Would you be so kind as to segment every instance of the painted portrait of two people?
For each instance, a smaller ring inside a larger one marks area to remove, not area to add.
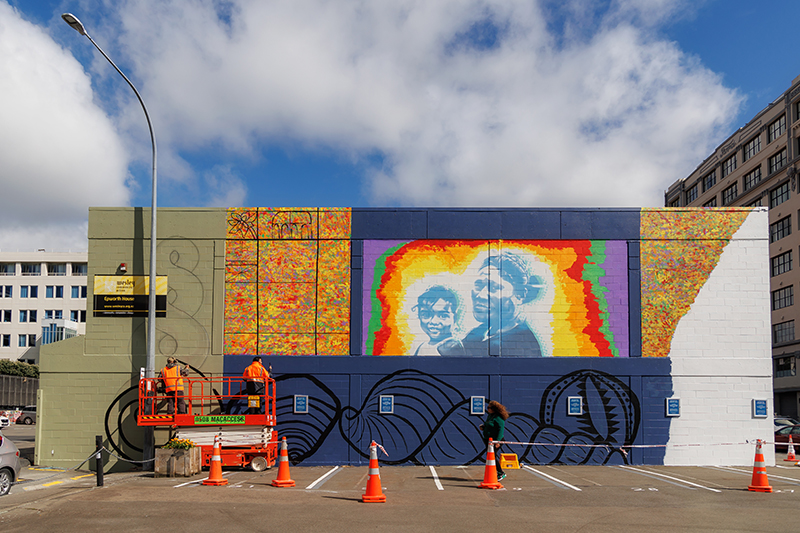
[[[539,299],[545,288],[543,278],[532,273],[529,262],[518,254],[510,251],[503,251],[495,255],[487,255],[481,263],[468,295],[463,295],[453,288],[442,284],[432,285],[419,295],[413,308],[420,328],[427,338],[418,342],[412,355],[419,356],[470,356],[541,357],[543,351],[524,311],[527,305]],[[472,316],[476,325],[461,335],[457,335],[458,325],[464,323],[467,297]]]

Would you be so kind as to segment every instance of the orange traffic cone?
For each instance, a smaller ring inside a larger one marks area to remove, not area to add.
[[[213,449],[212,453],[210,469],[208,478],[201,483],[204,485],[212,485],[219,486],[228,484],[228,480],[222,477],[222,465],[220,453],[220,436],[215,436]]]
[[[757,441],[753,472],[751,484],[748,488],[749,491],[766,492],[773,492],[772,488],[769,484],[767,476],[764,458],[761,447],[762,442],[759,438]]]
[[[792,437],[791,435],[789,436],[788,451],[787,458],[783,461],[790,462],[797,462],[798,460],[796,459],[795,452],[793,445]]]
[[[379,470],[379,465],[377,455],[377,445],[373,440],[370,445],[370,458],[367,484],[366,489],[366,493],[362,495],[362,502],[369,503],[386,503],[386,498],[382,491],[381,480]]]
[[[282,438],[279,460],[278,476],[272,483],[273,486],[278,487],[295,487],[295,481],[290,478],[288,451],[286,437]]]
[[[488,443],[484,479],[479,488],[498,489],[504,488],[502,484],[498,482],[495,457],[494,446],[491,437]]]

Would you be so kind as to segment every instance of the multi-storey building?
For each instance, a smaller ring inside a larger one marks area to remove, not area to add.
[[[797,359],[800,355],[800,341],[795,334],[795,325],[800,319],[800,304],[795,305],[794,289],[800,285],[800,194],[797,183],[797,169],[800,156],[800,76],[787,90],[720,145],[687,177],[672,184],[665,194],[665,205],[671,207],[707,207],[764,206],[769,208],[772,346],[774,385],[774,405],[777,413],[795,416],[800,412],[800,377],[796,374]]]
[[[0,359],[11,359],[38,364],[39,348],[41,344],[85,333],[87,285],[87,253],[41,252],[22,253],[0,252]]]

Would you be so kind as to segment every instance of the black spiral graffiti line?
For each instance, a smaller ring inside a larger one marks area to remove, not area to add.
[[[442,379],[416,370],[402,370],[379,379],[370,389],[361,405],[342,407],[334,392],[319,380],[307,375],[288,375],[277,379],[288,382],[298,379],[312,380],[317,389],[313,398],[316,413],[319,403],[319,414],[310,419],[305,415],[293,415],[292,398],[288,396],[277,399],[281,434],[298,441],[299,449],[289,456],[295,464],[312,456],[330,436],[332,428],[338,424],[341,438],[359,456],[367,458],[367,446],[372,439],[392,450],[392,457],[380,459],[383,464],[430,464],[459,462],[466,464],[482,460],[485,452],[478,428],[479,420],[467,414],[468,397]],[[593,370],[580,370],[559,378],[548,386],[542,396],[539,418],[523,412],[513,412],[506,422],[506,441],[549,443],[553,446],[525,446],[519,458],[538,464],[601,464],[630,462],[622,448],[633,443],[638,431],[640,416],[639,402],[628,386],[614,376]],[[563,408],[565,395],[582,397],[585,413],[578,417],[567,416]],[[394,395],[395,413],[389,417],[377,414],[380,395]]]
[[[367,448],[370,441],[379,442],[389,450],[391,457],[380,459],[384,465],[409,464],[417,465],[451,463],[469,464],[483,460],[485,452],[478,426],[480,419],[467,414],[468,396],[441,378],[412,369],[404,369],[380,378],[372,385],[360,406],[344,406],[332,387],[314,376],[306,374],[284,374],[276,378],[276,389],[280,383],[290,384],[293,389],[308,392],[309,402],[314,406],[313,413],[297,415],[293,411],[293,395],[278,396],[276,409],[281,435],[292,441],[289,456],[294,465],[313,457],[333,437],[339,438],[360,457],[368,459]],[[506,441],[545,443],[523,447],[520,459],[534,464],[629,464],[629,459],[623,449],[635,442],[640,422],[640,403],[627,385],[616,377],[596,370],[579,370],[566,375],[549,384],[541,397],[539,418],[525,412],[512,412],[506,423]],[[106,412],[106,434],[111,445],[121,456],[129,458],[115,440],[109,420],[114,406],[137,388],[132,386],[116,397]],[[132,399],[120,407],[117,419],[118,438],[134,451],[141,452],[124,433],[122,421],[136,400]],[[584,412],[579,416],[567,416],[564,400],[569,396],[578,396],[583,400]],[[394,395],[394,415],[378,415],[378,403],[381,395]]]
[[[136,421],[138,414],[138,384],[124,390],[114,398],[107,408],[104,418],[104,427],[107,441],[117,454],[128,460],[135,460],[121,448],[121,443],[127,445],[130,450],[141,454],[143,450],[142,446],[135,445],[129,435],[126,435],[124,421],[129,417]],[[116,427],[112,427],[110,421],[116,404],[120,404],[116,418]],[[196,367],[189,365],[189,369],[202,378],[206,378],[205,374]],[[221,410],[223,409],[223,402],[218,399],[218,404]],[[181,365],[189,364],[179,359],[176,361]],[[212,388],[212,394],[218,396],[219,392]],[[123,400],[126,395],[133,397]],[[116,435],[121,442],[117,442]]]

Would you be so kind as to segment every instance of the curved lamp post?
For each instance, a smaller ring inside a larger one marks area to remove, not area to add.
[[[147,109],[141,96],[133,84],[93,39],[88,34],[79,19],[70,13],[63,13],[62,18],[67,24],[89,40],[122,77],[132,89],[143,109],[150,133],[152,149],[152,193],[151,216],[150,255],[148,318],[147,338],[148,342],[146,365],[146,377],[151,378],[155,377],[155,329],[156,307],[156,225],[157,217],[156,213],[157,201],[157,155],[155,135]],[[145,427],[144,459],[148,460],[154,457],[153,427]]]

